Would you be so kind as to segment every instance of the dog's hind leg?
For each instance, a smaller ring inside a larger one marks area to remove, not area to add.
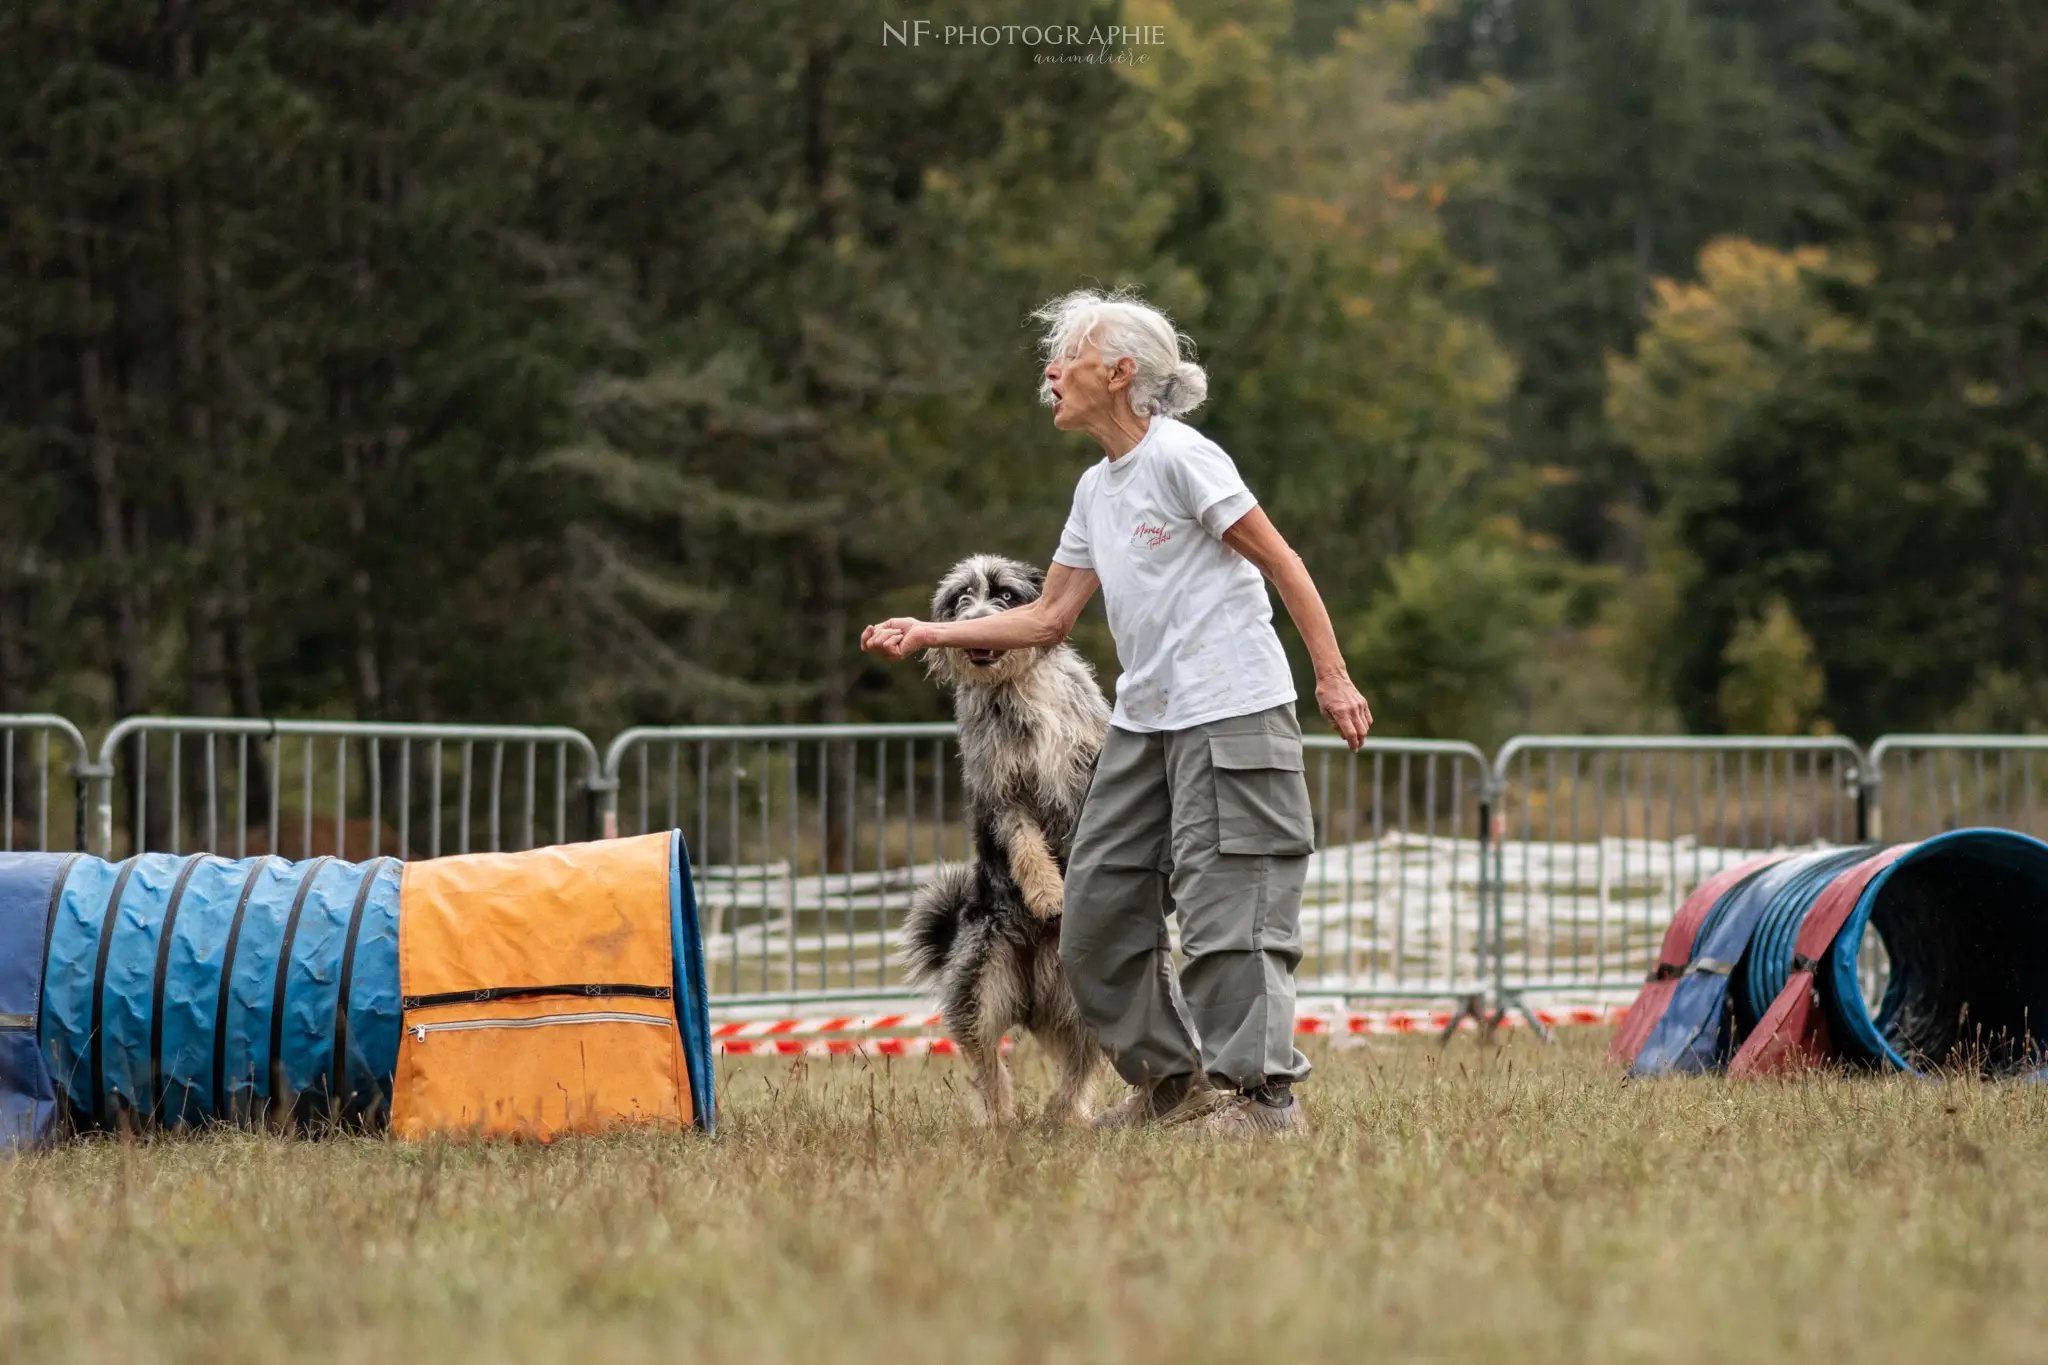
[[[996,1029],[992,1038],[977,1033],[961,1040],[961,1049],[973,1068],[975,1085],[981,1100],[981,1117],[988,1127],[1006,1127],[1015,1123],[1016,1111],[1013,1080],[1001,1050],[1002,1030]]]
[[[1013,1079],[1002,1053],[1003,1028],[1000,1022],[989,1020],[984,1016],[975,1027],[961,1032],[955,1039],[973,1071],[974,1082],[981,1101],[981,1117],[986,1126],[1005,1127],[1015,1123],[1016,1113]]]
[[[950,1030],[973,1070],[976,1087],[982,1101],[983,1119],[991,1126],[1002,1127],[1014,1124],[1017,1114],[1012,1074],[1002,1053],[1002,1042],[1006,1031],[1021,1020],[1023,991],[1027,983],[1021,979],[1014,952],[998,948],[982,964],[975,978],[970,1009],[962,1010],[961,1027]]]
[[[1065,980],[1055,944],[1042,948],[1036,965],[1033,1032],[1059,1070],[1059,1080],[1044,1112],[1048,1122],[1083,1125],[1091,1118],[1093,1097],[1102,1066],[1101,1048],[1093,1032],[1084,1024]]]
[[[1055,1123],[1079,1125],[1086,1124],[1092,1116],[1094,1094],[1101,1067],[1100,1049],[1094,1035],[1077,1019],[1040,1033],[1040,1039],[1055,1059],[1060,1071],[1060,1079],[1045,1111],[1046,1118]]]

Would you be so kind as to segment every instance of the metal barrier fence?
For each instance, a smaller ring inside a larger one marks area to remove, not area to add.
[[[1489,772],[1484,754],[1474,745],[1456,741],[1370,740],[1354,755],[1333,735],[1307,737],[1305,761],[1318,834],[1303,897],[1301,987],[1304,996],[1431,999],[1472,996],[1483,991],[1492,946],[1486,928],[1490,825]]]
[[[138,717],[116,723],[101,744],[96,778],[97,849],[108,857],[143,851],[210,850],[239,857],[266,852],[301,858],[323,854],[362,859],[390,853],[405,857],[526,848],[596,835],[603,782],[595,746],[581,732],[568,728]]]
[[[677,827],[688,835],[702,904],[711,991],[731,1005],[907,996],[896,939],[915,888],[938,863],[971,858],[953,725],[686,727],[629,729],[603,752],[574,728],[134,717],[114,725],[93,760],[78,727],[55,715],[0,715],[0,848],[90,847],[111,858],[137,851],[429,856]],[[1317,836],[1303,908],[1303,995],[1520,1002],[1528,995],[1626,994],[1649,971],[1669,918],[1694,885],[1721,868],[1771,848],[1917,838],[1964,825],[1993,824],[2048,836],[2048,736],[1895,735],[1864,751],[1844,737],[1753,738],[1524,736],[1508,741],[1490,765],[1476,746],[1454,742],[1374,740],[1353,756],[1332,736],[1305,741]],[[1866,946],[1866,990],[1881,988],[1885,963],[1874,935]]]
[[[621,734],[606,751],[605,772],[617,808],[607,827],[623,835],[674,825],[690,839],[713,993],[735,1004],[906,995],[896,938],[916,887],[937,864],[973,856],[955,765],[955,727],[936,725],[643,728]],[[1332,736],[1307,740],[1307,774],[1319,832],[1304,902],[1302,988],[1310,994],[1442,998],[1483,988],[1486,759],[1475,746],[1450,742],[1373,741],[1354,757]]]
[[[805,999],[906,994],[893,939],[916,887],[936,864],[971,856],[954,766],[954,727],[948,723],[903,725],[650,727],[628,730],[611,742],[603,766],[613,804],[606,831],[626,835],[670,827],[682,829],[690,847],[711,993],[720,997]]]
[[[1870,750],[1871,836],[1894,842],[1917,840],[1953,829],[1984,825],[2015,829],[2040,837],[2048,834],[2048,736],[1934,735],[1885,735]]]
[[[1866,760],[1858,745],[1842,737],[1529,737],[1510,739],[1494,762],[1501,820],[1496,848],[1493,997],[1498,1002],[1533,993],[1624,993],[1635,990],[1655,963],[1665,928],[1689,891],[1707,876],[1763,851],[1807,845],[1855,843],[1863,837]]]
[[[0,714],[0,850],[48,851],[55,847],[84,849],[87,842],[87,783],[89,779],[86,744],[78,729],[63,717],[49,714]],[[52,845],[52,829],[60,831],[58,844]],[[53,757],[53,738],[61,751]]]

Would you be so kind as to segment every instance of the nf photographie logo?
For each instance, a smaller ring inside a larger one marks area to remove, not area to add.
[[[1164,46],[1166,39],[1164,25],[1120,26],[1096,26],[1020,24],[982,25],[938,24],[922,18],[882,24],[883,47],[1023,47],[1032,49],[1035,62],[1139,65],[1150,55],[1141,49]]]

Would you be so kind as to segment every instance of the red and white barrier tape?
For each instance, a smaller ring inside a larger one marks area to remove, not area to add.
[[[821,1034],[861,1034],[897,1031],[934,1031],[943,1028],[943,1017],[936,1013],[882,1015],[873,1018],[849,1017],[818,1019],[747,1020],[721,1022],[712,1027],[711,1036],[714,1041],[733,1039],[772,1037],[800,1037]]]
[[[713,1026],[712,1041],[729,1056],[900,1056],[957,1055],[959,1049],[945,1036],[929,1036],[944,1027],[938,1014],[903,1014],[872,1017],[729,1021]],[[1410,1011],[1396,1010],[1335,1015],[1304,1014],[1296,1019],[1296,1034],[1337,1037],[1442,1032],[1454,1019],[1451,1011]],[[1538,1020],[1548,1027],[1618,1023],[1626,1007],[1604,1006],[1535,1011]],[[1502,1022],[1507,1026],[1522,1026],[1522,1017],[1511,1014]],[[1474,1022],[1463,1017],[1460,1028]],[[871,1036],[891,1033],[915,1036]]]

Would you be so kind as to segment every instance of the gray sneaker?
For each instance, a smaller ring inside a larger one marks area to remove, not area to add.
[[[1223,1096],[1223,1102],[1208,1113],[1202,1121],[1202,1131],[1207,1135],[1222,1137],[1302,1137],[1308,1134],[1310,1126],[1301,1102],[1291,1094],[1291,1083],[1281,1080]]]
[[[1107,1131],[1190,1122],[1208,1115],[1233,1098],[1229,1093],[1217,1090],[1205,1078],[1182,1075],[1134,1086],[1124,1098],[1099,1113],[1092,1122],[1097,1131]]]

